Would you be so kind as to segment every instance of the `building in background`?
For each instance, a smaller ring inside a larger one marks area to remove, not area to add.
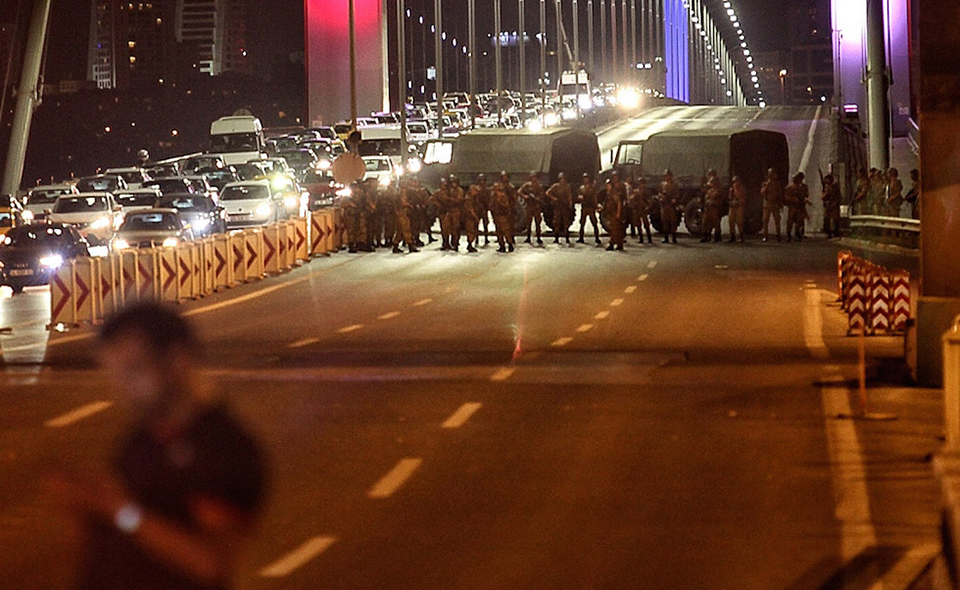
[[[783,75],[783,85],[786,96],[786,104],[802,105],[807,104],[821,104],[832,100],[834,92],[834,76],[831,35],[830,0],[791,0],[789,4],[789,59],[782,69],[787,72]]]
[[[246,0],[155,0],[144,2],[133,2],[118,0],[92,0],[88,57],[88,78],[102,89],[127,89],[184,80],[196,75],[217,75],[231,71],[246,71],[246,31],[245,16]]]

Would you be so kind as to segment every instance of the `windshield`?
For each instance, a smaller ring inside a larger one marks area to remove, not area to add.
[[[71,189],[54,189],[52,190],[46,190],[34,191],[30,193],[27,200],[28,204],[43,204],[54,203],[59,196],[72,193]]]
[[[159,188],[162,193],[181,192],[193,193],[196,192],[194,188],[193,183],[182,178],[171,178],[169,179],[164,179],[151,181],[145,186],[154,186]]]
[[[258,137],[256,133],[238,133],[236,134],[212,135],[210,139],[211,147],[211,151],[229,153],[259,151]]]
[[[157,199],[157,195],[149,193],[137,194],[121,194],[116,197],[117,200],[122,207],[152,207]]]
[[[180,229],[179,219],[175,214],[167,212],[146,212],[142,213],[136,213],[128,215],[120,228],[120,231],[175,231]]]
[[[60,198],[56,203],[53,210],[54,213],[83,213],[104,212],[110,210],[109,204],[106,197],[100,196],[95,197],[69,198]]]
[[[0,245],[15,247],[38,247],[43,246],[54,248],[67,244],[71,241],[69,233],[61,227],[54,227],[32,226],[27,225],[12,229],[2,238],[0,238]]]
[[[213,207],[213,203],[209,199],[202,197],[179,196],[162,199],[157,205],[162,208],[174,208],[183,211],[210,211]]]
[[[380,158],[376,158],[374,159],[366,159],[364,160],[367,172],[371,172],[388,171],[390,170],[389,160]]]
[[[327,127],[323,127],[316,130],[322,138],[333,140],[336,140],[338,137],[335,131],[331,128]]]
[[[266,186],[258,185],[245,185],[243,186],[230,186],[226,187],[220,197],[223,201],[244,200],[264,200],[270,198],[269,190]]]
[[[399,138],[395,139],[364,140],[359,147],[359,152],[361,156],[368,155],[399,155],[400,151],[401,143]]]
[[[116,179],[111,177],[101,177],[99,178],[90,178],[82,179],[77,182],[77,188],[82,192],[97,192],[106,191],[110,192],[115,190],[118,186]]]

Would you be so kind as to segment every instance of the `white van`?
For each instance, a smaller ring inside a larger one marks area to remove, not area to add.
[[[237,165],[265,157],[265,142],[262,125],[259,119],[253,116],[245,115],[239,115],[220,118],[211,124],[210,135],[210,153],[221,155],[226,165]]]

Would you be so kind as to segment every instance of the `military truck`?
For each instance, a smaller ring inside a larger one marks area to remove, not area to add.
[[[624,181],[644,177],[650,192],[655,195],[665,171],[670,170],[680,188],[684,224],[690,233],[700,234],[703,210],[702,189],[708,170],[717,169],[725,191],[729,188],[733,176],[739,176],[747,187],[748,195],[744,227],[746,233],[755,234],[762,229],[762,201],[760,189],[769,168],[775,169],[783,183],[789,182],[789,147],[785,134],[764,130],[710,130],[706,131],[669,131],[652,135],[646,140],[626,140],[620,142],[616,152],[613,169],[619,172]],[[654,207],[651,213],[651,222],[657,230],[661,229],[659,207]]]

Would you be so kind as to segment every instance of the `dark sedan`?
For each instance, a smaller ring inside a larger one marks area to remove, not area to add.
[[[176,209],[184,222],[190,225],[195,236],[206,236],[216,233],[222,233],[226,231],[226,215],[223,207],[216,204],[210,198],[196,194],[179,194],[175,195],[168,195],[162,198],[156,206],[160,208]]]
[[[84,256],[89,256],[88,243],[72,226],[57,223],[41,224],[37,223],[13,228],[0,239],[0,284],[10,286],[16,294],[28,286],[48,284],[51,276],[65,261]]]

